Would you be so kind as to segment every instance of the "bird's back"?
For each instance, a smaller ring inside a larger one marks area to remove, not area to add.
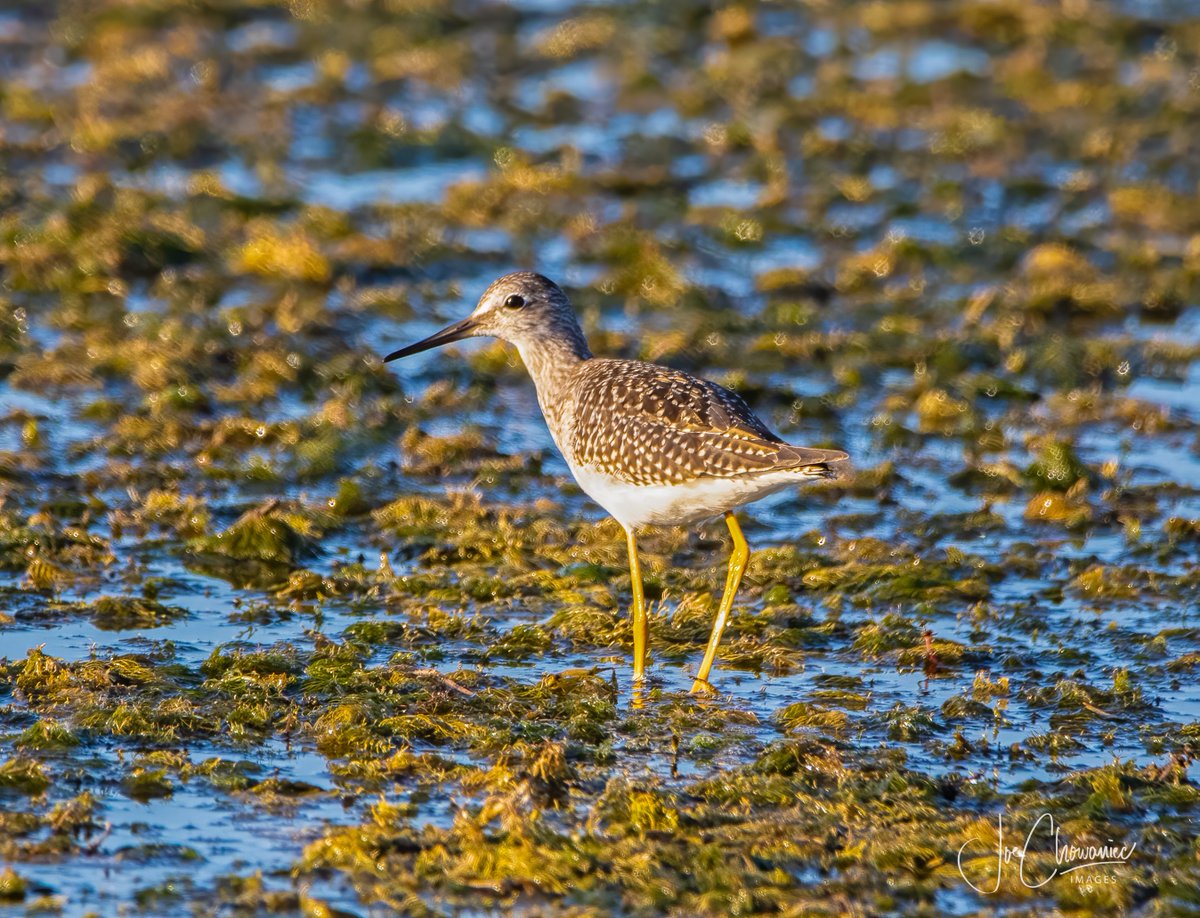
[[[786,443],[757,418],[742,398],[726,388],[681,371],[643,362],[609,359],[590,359],[577,365],[569,384],[572,407],[561,441],[572,463],[635,485],[676,485],[706,478],[740,478],[791,469],[811,471],[810,477],[820,477],[820,466],[847,458],[842,451],[800,448]]]

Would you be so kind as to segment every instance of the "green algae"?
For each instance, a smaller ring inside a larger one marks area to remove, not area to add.
[[[58,749],[65,749],[79,745],[80,739],[66,726],[51,719],[40,719],[22,732],[16,741],[16,748],[21,749],[47,750]]]
[[[278,501],[270,501],[243,514],[223,531],[193,540],[189,546],[194,552],[218,555],[237,561],[253,561],[290,566],[311,555],[315,550],[311,538],[317,533],[316,522],[310,514],[280,507]]]
[[[141,767],[134,767],[122,781],[122,789],[125,794],[138,802],[146,803],[154,799],[170,797],[174,792],[174,787],[163,769],[148,769]]]
[[[23,901],[27,897],[28,883],[11,867],[7,867],[0,875],[0,901],[15,903]]]
[[[92,602],[87,611],[94,622],[100,629],[115,631],[160,627],[187,616],[187,611],[179,607],[165,605],[155,600],[138,597],[101,597]]]
[[[20,793],[29,796],[38,796],[49,787],[51,782],[44,769],[36,760],[25,758],[13,758],[0,765],[0,788]]]

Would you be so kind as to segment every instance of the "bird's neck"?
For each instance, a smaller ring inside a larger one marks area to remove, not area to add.
[[[574,370],[579,364],[592,356],[581,331],[578,335],[543,337],[517,342],[518,350],[540,394],[555,390]]]
[[[571,378],[580,365],[592,357],[582,331],[577,330],[574,334],[555,335],[517,342],[517,348],[536,387],[539,403],[557,442],[565,420],[564,411],[571,401],[567,396]]]

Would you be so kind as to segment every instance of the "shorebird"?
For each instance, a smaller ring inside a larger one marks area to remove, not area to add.
[[[733,510],[805,480],[835,477],[834,465],[849,458],[844,451],[794,446],[783,441],[758,418],[740,396],[722,386],[681,371],[645,362],[594,357],[566,295],[554,282],[536,273],[518,272],[501,276],[488,287],[469,316],[420,341],[388,354],[385,363],[468,337],[492,336],[515,345],[535,384],[539,404],[553,439],[579,486],[625,528],[631,576],[635,684],[644,678],[648,645],[648,620],[635,533],[646,526],[686,526],[723,515],[734,544],[724,590],[703,659],[691,689],[693,693],[713,690],[708,679],[728,616],[748,562],[749,549]]]

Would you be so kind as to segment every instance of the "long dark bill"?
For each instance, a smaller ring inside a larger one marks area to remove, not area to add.
[[[418,353],[468,337],[477,325],[472,318],[468,317],[445,328],[418,342],[393,352],[384,358],[384,362],[388,362]]]

